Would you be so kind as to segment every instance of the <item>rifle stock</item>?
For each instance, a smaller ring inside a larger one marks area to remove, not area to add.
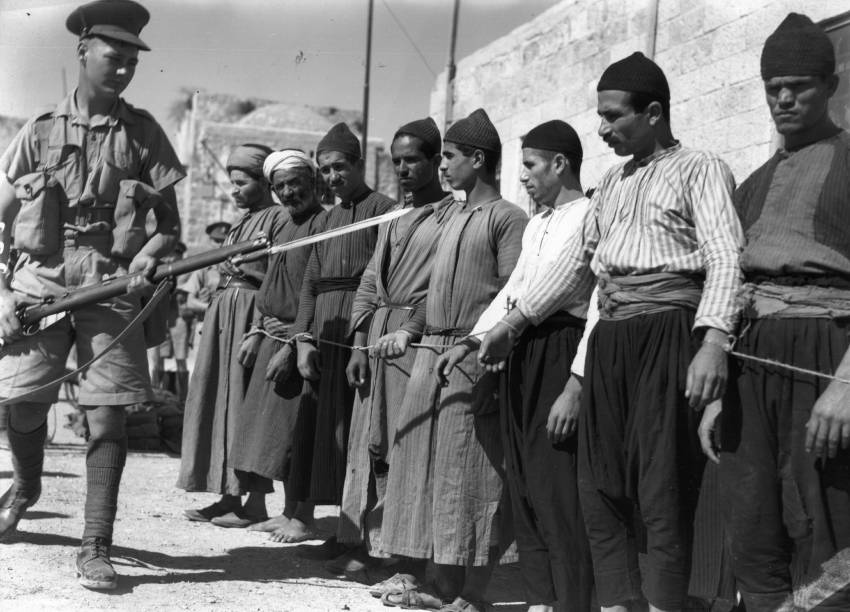
[[[25,333],[33,333],[37,328],[37,323],[45,317],[63,312],[76,310],[90,304],[99,302],[126,293],[131,281],[142,276],[143,272],[139,272],[105,280],[99,283],[82,287],[57,298],[46,298],[43,302],[22,308],[18,315]],[[169,263],[164,263],[157,266],[149,280],[156,283],[166,278],[178,276],[222,262],[234,256],[261,251],[269,247],[269,239],[262,235],[254,239],[215,249]]]

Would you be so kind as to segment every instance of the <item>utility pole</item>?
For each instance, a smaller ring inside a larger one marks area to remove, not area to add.
[[[456,71],[455,56],[459,14],[460,0],[454,0],[448,60],[447,69],[445,104],[445,113],[443,130],[443,134],[453,122],[453,98],[454,82]]]
[[[367,40],[366,47],[365,76],[363,99],[362,146],[362,157],[367,160],[367,147],[368,135],[369,113],[370,84],[371,49],[372,43],[372,30],[373,18],[374,0],[368,0]]]

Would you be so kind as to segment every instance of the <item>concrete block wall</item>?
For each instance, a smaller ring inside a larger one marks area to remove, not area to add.
[[[541,121],[558,118],[568,121],[579,133],[586,154],[581,176],[584,188],[594,187],[604,170],[620,161],[597,136],[596,85],[606,66],[636,51],[647,53],[653,26],[652,0],[564,0],[531,21],[458,62],[454,91],[454,119],[462,117],[480,106],[487,111],[499,131],[503,143],[502,194],[529,211],[530,203],[518,180],[521,166],[520,137]],[[766,160],[777,141],[764,99],[758,64],[764,40],[790,11],[805,13],[817,22],[850,10],[847,0],[657,0],[656,50],[654,59],[667,74],[671,89],[671,117],[674,134],[687,147],[710,150],[725,158],[739,182]],[[431,97],[431,114],[443,127],[446,107],[446,73],[438,76]],[[461,22],[461,29],[475,25]]]

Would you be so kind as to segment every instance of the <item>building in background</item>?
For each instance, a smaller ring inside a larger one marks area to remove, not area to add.
[[[172,114],[179,126],[173,141],[179,157],[186,167],[187,178],[177,186],[178,200],[183,227],[183,240],[188,246],[206,244],[204,229],[211,222],[221,220],[231,222],[240,216],[230,197],[230,185],[224,165],[231,150],[239,144],[256,143],[267,145],[274,149],[299,148],[312,155],[319,141],[332,125],[344,120],[355,133],[360,133],[362,118],[359,112],[327,107],[313,107],[214,93],[195,91],[177,103]],[[369,138],[366,156],[367,183],[378,191],[396,199],[399,195],[397,179],[383,141],[376,138]]]
[[[728,162],[739,182],[766,160],[779,143],[765,101],[759,65],[763,42],[789,12],[803,12],[824,26],[835,43],[841,83],[831,106],[835,121],[850,129],[850,14],[847,0],[739,0],[732,2],[712,0],[564,0],[532,20],[458,62],[449,106],[446,100],[446,72],[438,76],[431,98],[431,114],[443,128],[448,107],[452,118],[463,117],[479,106],[485,108],[502,137],[501,190],[504,196],[530,212],[533,205],[518,180],[521,168],[520,139],[529,129],[546,120],[558,118],[569,122],[578,132],[586,149],[581,181],[586,189],[595,186],[605,169],[618,160],[597,135],[596,84],[606,66],[638,50],[655,60],[664,69],[671,86],[671,116],[674,133],[685,146],[716,152]]]

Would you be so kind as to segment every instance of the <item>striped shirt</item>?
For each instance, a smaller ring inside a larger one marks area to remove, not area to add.
[[[727,165],[711,153],[684,149],[678,143],[637,162],[632,160],[614,167],[604,175],[594,195],[585,222],[582,243],[567,241],[549,277],[536,283],[517,303],[520,312],[536,325],[559,308],[566,295],[573,294],[576,299],[588,299],[594,285],[593,274],[611,277],[666,272],[705,276],[703,294],[696,314],[694,327],[713,327],[729,333],[735,328],[738,311],[735,300],[741,281],[739,258],[743,242],[743,233],[732,203],[734,179]]]
[[[590,206],[590,201],[587,197],[563,203],[535,215],[529,221],[522,238],[522,250],[516,265],[508,281],[480,317],[472,331],[473,335],[489,331],[505,314],[509,302],[514,303],[536,283],[543,282],[550,277],[550,268],[556,265],[561,251],[567,241],[580,244],[582,240],[582,223]],[[580,318],[585,318],[587,310],[587,300],[576,300],[573,294],[565,294],[555,311],[564,311]]]

